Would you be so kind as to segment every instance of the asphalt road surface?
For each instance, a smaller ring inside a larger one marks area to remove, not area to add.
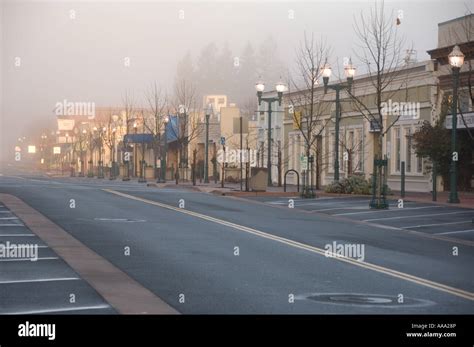
[[[472,235],[474,211],[423,204],[406,203],[403,209],[384,211],[369,211],[363,207],[367,202],[356,199],[336,199],[297,200],[294,208],[288,208],[288,199],[245,199],[219,196],[182,189],[162,189],[137,183],[83,178],[52,178],[4,171],[0,179],[0,192],[14,195],[55,223],[90,249],[108,261],[179,312],[186,314],[213,313],[289,313],[320,314],[342,313],[355,314],[474,314],[474,247]],[[70,307],[69,294],[75,292],[77,303],[72,313],[115,313],[114,308],[72,268],[38,239],[42,261],[0,261],[0,313],[48,312],[55,313]],[[22,220],[0,220],[0,242],[26,242],[20,238],[35,240],[35,236],[19,236],[14,234],[32,234],[24,227],[1,226]],[[354,245],[352,254],[327,254],[326,250],[341,245]],[[2,217],[16,217],[4,207]],[[455,231],[465,232],[437,235]]]

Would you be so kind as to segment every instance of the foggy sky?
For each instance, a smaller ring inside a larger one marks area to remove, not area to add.
[[[289,67],[293,63],[295,49],[303,37],[304,31],[326,38],[333,48],[334,57],[354,56],[355,38],[352,27],[355,16],[374,3],[366,1],[246,2],[201,1],[187,2],[74,2],[4,1],[1,6],[1,74],[2,90],[1,139],[3,155],[13,156],[14,141],[44,120],[44,124],[54,124],[54,104],[62,101],[95,102],[96,106],[120,106],[125,90],[133,91],[137,100],[141,99],[145,88],[155,81],[171,91],[178,60],[189,51],[195,60],[205,45],[214,42],[220,47],[226,42],[236,57],[249,40],[256,48],[266,36],[272,35],[277,43],[281,60]],[[462,1],[387,1],[385,7],[404,11],[400,30],[417,51],[417,60],[429,59],[426,51],[437,46],[437,24],[466,14],[466,4]],[[124,67],[124,57],[130,57],[130,67]],[[21,66],[15,66],[15,57],[21,57]],[[294,10],[294,19],[289,19],[288,10]],[[179,18],[180,10],[184,10],[184,19]],[[71,18],[71,10],[75,11],[75,19]]]

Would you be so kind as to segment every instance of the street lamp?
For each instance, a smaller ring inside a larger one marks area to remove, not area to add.
[[[112,130],[112,134],[111,153],[112,161],[111,166],[111,170],[109,179],[112,180],[116,179],[116,173],[115,150],[115,137],[117,128],[116,130],[115,126]]]
[[[111,168],[110,175],[109,179],[112,180],[116,179],[116,159],[115,161],[116,153],[116,144],[115,146],[116,139],[115,134],[116,136],[116,128],[119,117],[119,116],[115,114],[113,115],[112,116],[112,125],[113,127],[111,133]]]
[[[212,104],[209,104],[206,110],[205,118],[206,122],[206,126],[205,145],[205,154],[204,173],[204,183],[209,183],[208,165],[209,139],[209,121],[212,110]]]
[[[85,129],[83,129],[81,133],[83,134],[81,135],[80,136],[80,171],[78,176],[80,177],[84,177],[85,175],[84,170],[85,172],[84,157],[84,153],[83,142],[86,140],[84,140],[87,134],[87,130]]]
[[[459,46],[455,45],[452,51],[448,56],[449,62],[452,67],[453,83],[452,112],[452,121],[451,144],[451,154],[450,177],[450,193],[448,201],[450,203],[459,203],[460,201],[458,197],[457,186],[457,162],[458,156],[456,148],[456,144],[457,138],[456,139],[457,125],[457,110],[458,96],[459,78],[460,70],[464,62],[464,55],[460,50]]]
[[[98,174],[97,178],[100,179],[104,178],[103,168],[102,151],[102,141],[103,133],[106,132],[106,128],[105,127],[101,128],[94,127],[94,132],[98,133],[97,134],[98,144],[99,149],[98,168]]]
[[[145,176],[146,172],[145,153],[145,120],[143,117],[142,124],[142,129],[141,140],[142,138],[141,145],[141,151],[140,172],[140,176],[138,180],[139,183],[145,183],[147,182]]]
[[[329,85],[329,79],[332,73],[331,65],[327,63],[321,68],[323,77],[324,87],[324,93],[326,94],[328,89],[333,89],[336,93],[336,98],[335,133],[335,144],[334,153],[335,157],[334,164],[334,181],[339,181],[339,124],[341,116],[340,91],[345,89],[350,90],[352,86],[354,75],[355,77],[355,68],[352,64],[351,59],[344,69],[345,75],[347,79],[347,83],[342,82],[331,85]]]
[[[163,119],[164,127],[164,145],[163,152],[164,152],[161,156],[161,173],[160,182],[165,184],[166,180],[166,166],[167,146],[167,125],[169,121],[169,116],[165,116]]]
[[[138,177],[137,164],[137,160],[136,160],[138,155],[137,153],[137,149],[136,142],[135,142],[133,144],[134,151],[133,154],[134,159],[133,166],[134,164],[133,170],[135,178],[137,175]],[[133,124],[134,133],[135,135],[137,134],[138,124],[135,120]],[[134,141],[136,141],[136,136],[134,140]]]
[[[278,101],[279,106],[281,106],[283,92],[287,89],[284,83],[280,81],[274,86],[277,92],[277,97],[262,97],[265,86],[263,81],[259,80],[255,86],[257,92],[258,102],[260,106],[262,101],[268,104],[268,123],[267,144],[268,142],[267,151],[267,160],[268,180],[267,185],[272,186],[271,161],[271,125],[272,107],[272,103]]]

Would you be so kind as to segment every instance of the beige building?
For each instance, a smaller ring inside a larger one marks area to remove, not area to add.
[[[406,189],[412,191],[429,191],[431,178],[424,168],[425,161],[414,154],[412,135],[424,120],[431,121],[433,117],[433,106],[436,101],[436,80],[433,74],[433,62],[411,62],[399,68],[392,84],[385,92],[391,94],[387,101],[387,113],[384,117],[383,151],[388,160],[388,169],[387,184],[394,190],[400,190],[400,179],[402,162],[405,162],[406,180]],[[378,128],[359,111],[347,93],[341,91],[341,116],[339,132],[339,175],[341,179],[351,174],[360,174],[370,179],[373,170],[373,161],[376,141],[381,134]],[[324,95],[324,87],[317,87],[317,98],[321,103],[321,113],[314,131],[320,135],[314,142],[311,153],[314,157],[313,176],[313,184],[320,188],[334,181],[335,143],[335,92],[330,90]],[[284,97],[285,112],[283,122],[284,127],[282,140],[284,171],[294,169],[300,173],[304,172],[306,146],[301,131],[295,124],[294,114],[290,110],[297,110],[297,105],[290,106],[289,101],[295,98],[287,93]],[[372,112],[376,113],[374,91],[368,76],[362,75],[354,79],[353,92]],[[288,183],[295,183],[296,176],[288,177]]]

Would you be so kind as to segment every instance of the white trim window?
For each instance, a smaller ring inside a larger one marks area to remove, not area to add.
[[[401,131],[400,127],[398,127],[393,129],[394,131],[394,136],[393,140],[394,148],[394,166],[395,172],[399,173],[401,169]]]
[[[401,162],[405,162],[405,170],[406,174],[419,176],[423,174],[423,158],[416,155],[413,146],[414,142],[413,139],[413,135],[416,131],[416,127],[412,125],[406,125],[404,126],[392,127],[392,149],[391,174],[401,174]]]

